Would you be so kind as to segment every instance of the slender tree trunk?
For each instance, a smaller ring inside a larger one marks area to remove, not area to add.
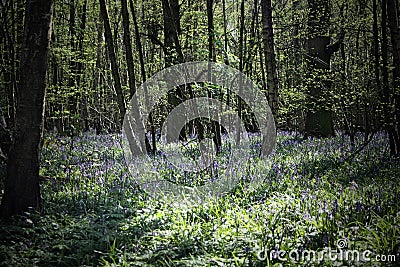
[[[380,64],[379,43],[379,37],[378,30],[379,32],[378,25],[377,0],[373,0],[373,44],[374,64],[374,68],[375,80],[376,88],[379,93],[381,93],[380,68]]]
[[[216,57],[214,41],[214,35],[215,35],[214,31],[213,12],[213,0],[207,0],[207,15],[208,35],[208,52],[209,52],[208,56],[208,60],[214,62],[216,61]]]
[[[81,121],[83,121],[83,130],[88,132],[89,128],[89,121],[88,114],[89,116],[88,107],[88,96],[85,91],[81,87],[84,74],[83,69],[84,71],[84,66],[83,62],[85,58],[84,53],[84,39],[86,27],[87,13],[87,8],[88,0],[84,0],[83,5],[81,11],[81,21],[79,29],[78,40],[78,48],[80,60],[77,63],[77,84],[79,91],[80,98],[79,102],[81,114]]]
[[[101,19],[101,13],[99,17],[100,21],[96,21],[97,35],[97,40],[96,59],[94,75],[93,86],[93,91],[96,92],[95,103],[96,112],[94,125],[96,130],[96,134],[102,134],[102,107],[101,100],[102,102],[101,83],[102,58],[102,53],[103,48],[102,44],[103,40],[103,29]]]
[[[222,5],[223,11],[222,9],[223,15],[223,23],[224,41],[224,61],[226,65],[229,65],[228,48],[228,43],[227,26],[226,9],[226,0],[222,0]],[[227,92],[228,94],[230,93],[228,92]],[[229,103],[226,104],[229,105]]]
[[[125,56],[127,64],[128,72],[129,84],[131,98],[135,93],[136,91],[136,84],[135,73],[133,56],[132,51],[132,47],[130,31],[130,26],[129,28],[130,23],[128,10],[127,5],[127,0],[121,0],[121,11],[122,15],[123,31],[123,40],[125,48]]]
[[[230,65],[230,63],[228,53],[228,39],[227,26],[226,7],[226,0],[222,0],[223,16],[223,21],[224,41],[224,62],[226,65]],[[229,108],[230,105],[231,99],[231,94],[230,90],[227,90],[226,93],[226,104]],[[229,120],[228,126],[229,128],[228,130],[230,133],[231,129],[231,123]]]
[[[292,19],[293,23],[294,23],[292,36],[293,38],[293,63],[294,68],[291,75],[291,87],[293,87],[295,92],[300,94],[303,82],[302,75],[304,73],[304,69],[302,67],[301,54],[299,50],[302,49],[300,44],[299,31],[299,25],[300,23],[298,17],[296,16],[301,8],[301,4],[299,0],[293,0],[292,8],[294,13]],[[304,113],[302,109],[298,109],[294,114],[294,118],[290,119],[292,125],[297,129],[304,132]]]
[[[387,26],[387,0],[382,0],[382,61],[382,101],[384,113],[384,126],[389,137],[390,153],[392,155],[397,155],[396,143],[395,141],[396,137],[393,123],[392,118],[390,93],[389,88],[388,62],[388,49]]]
[[[259,57],[259,61],[261,72],[261,77],[262,89],[265,95],[267,96],[267,90],[266,77],[264,63],[264,51],[262,42],[257,42],[258,44]],[[257,26],[261,23],[259,21],[259,17],[257,14],[256,18],[257,30],[257,38],[258,40],[262,40],[262,34],[259,27]]]
[[[70,92],[68,99],[68,110],[70,115],[68,119],[73,119],[77,113],[78,98],[77,79],[77,62],[76,31],[75,27],[76,21],[76,0],[69,0],[69,28],[71,56],[69,63],[69,74],[68,85]],[[74,125],[74,121],[70,121],[69,124]],[[73,133],[73,129],[69,129],[70,132]]]
[[[395,107],[395,114],[397,127],[397,136],[396,141],[397,155],[400,155],[400,30],[398,8],[398,2],[395,0],[387,0],[388,20],[390,30],[391,38],[391,42],[393,49],[393,80]]]
[[[40,209],[41,203],[39,180],[39,164],[40,150],[41,128],[43,116],[47,69],[53,7],[53,1],[49,0],[28,0],[26,4],[25,18],[24,41],[22,47],[22,60],[20,68],[20,89],[17,96],[18,98],[13,145],[10,151],[7,166],[7,176],[5,182],[5,188],[0,209],[0,216],[6,218],[12,215],[21,213],[31,207],[36,209]]]
[[[277,124],[278,106],[279,102],[278,81],[277,74],[275,53],[274,44],[273,26],[272,17],[272,5],[271,0],[261,0],[262,13],[263,35],[264,49],[265,59],[265,63],[267,71],[267,80],[268,98],[270,107],[273,115]]]
[[[72,87],[75,85],[75,78],[76,64],[75,59],[76,45],[75,34],[76,36],[75,25],[75,17],[76,7],[75,0],[70,0],[69,3],[69,25],[70,43],[70,47],[72,55],[70,62],[69,61],[70,65],[69,67],[70,69],[69,86]]]
[[[77,84],[80,85],[81,77],[83,74],[83,70],[84,66],[82,62],[84,59],[84,39],[86,27],[87,13],[87,8],[88,0],[84,0],[83,5],[81,11],[81,20],[79,28],[78,39],[78,48],[80,60],[77,64]]]
[[[126,107],[122,89],[120,76],[117,61],[113,40],[110,23],[106,4],[105,0],[100,0],[100,8],[103,21],[104,25],[105,37],[107,48],[108,54],[110,59],[113,78],[114,82],[114,85],[117,97],[117,101],[119,109],[119,121],[122,126],[123,119],[126,109]]]
[[[209,52],[208,57],[209,62],[215,62],[216,60],[216,54],[214,40],[215,33],[214,31],[214,27],[213,4],[213,0],[207,0],[207,11],[208,33],[208,48]],[[221,150],[222,148],[221,129],[219,123],[215,122],[216,121],[211,121],[211,129],[213,136],[213,140],[218,154]],[[209,77],[209,81],[212,76],[211,75],[211,65],[209,65],[209,69],[208,71]],[[210,89],[208,89],[208,98],[212,98],[212,97]],[[217,113],[218,115],[218,110]]]
[[[253,4],[252,17],[250,27],[250,33],[248,45],[246,61],[247,63],[247,73],[251,78],[253,75],[253,71],[256,65],[252,62],[255,60],[253,60],[256,55],[256,40],[257,42],[256,36],[257,32],[256,27],[257,23],[256,25],[257,18],[259,14],[258,7],[259,0],[254,0]]]
[[[244,0],[241,0],[240,7],[240,19],[239,40],[239,71],[243,73],[244,65],[244,34],[245,21],[244,16]],[[242,121],[242,114],[243,110],[242,109],[242,99],[238,96],[237,95],[238,109],[238,116]],[[236,134],[236,140],[235,140],[237,144],[240,144],[241,139],[240,135],[240,131],[238,130]],[[239,79],[239,92],[241,93],[243,89],[242,86],[243,81],[242,80],[242,76],[240,76]],[[238,120],[236,124],[236,129],[240,129],[240,123]]]
[[[130,0],[130,6],[133,19],[134,28],[135,32],[135,40],[137,51],[138,49],[140,67],[141,71],[142,83],[144,83],[145,82],[147,78],[146,76],[146,72],[144,60],[143,51],[140,35],[139,28],[138,26],[136,12],[134,7],[133,0]]]
[[[133,60],[131,39],[129,25],[129,16],[127,4],[127,0],[121,0],[124,31],[124,42],[126,50],[126,58],[128,66],[129,83],[130,87],[131,97],[132,98],[136,92],[134,70],[134,64]],[[136,16],[132,0],[130,0],[130,6],[132,13],[134,24],[136,41],[140,59],[141,70],[142,74],[143,82],[145,82],[145,74],[143,56],[141,48],[140,37],[137,23]],[[154,123],[152,114],[149,114],[149,120],[151,129],[152,139],[152,150],[150,147],[149,142],[146,135],[145,138],[145,145],[147,152],[156,153],[156,143]]]

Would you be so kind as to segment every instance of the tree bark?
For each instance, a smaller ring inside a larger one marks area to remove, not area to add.
[[[132,0],[130,0],[130,5],[133,21],[135,32],[135,37],[137,49],[138,51],[142,77],[142,83],[146,82],[146,75],[140,37],[134,5]],[[131,38],[129,32],[129,18],[126,0],[121,0],[122,6],[122,10],[124,27],[124,42],[127,50],[132,51]],[[134,71],[134,66],[132,52],[127,52],[126,54],[128,66],[128,71],[130,83],[131,93],[131,99],[136,92],[135,84]],[[152,139],[152,149],[146,134],[145,137],[145,146],[148,153],[155,153],[157,149],[156,144],[155,128],[154,126],[153,115],[149,113],[149,120],[151,129]],[[147,95],[147,89],[145,89],[146,93]]]
[[[127,6],[127,0],[121,0],[121,11],[122,15],[123,31],[123,40],[125,48],[125,56],[127,64],[128,71],[129,85],[131,97],[135,94],[136,90],[136,87],[135,82],[136,84],[135,73],[134,64],[132,50],[132,46],[131,39],[129,23],[130,24],[128,9]]]
[[[226,0],[222,0],[223,24],[224,42],[224,63],[227,65],[229,65],[228,48],[228,41],[227,26],[226,9]],[[229,94],[229,92],[226,93]],[[229,105],[229,103],[226,104]]]
[[[67,119],[68,119],[68,125],[72,126],[76,124],[75,121],[75,116],[77,113],[77,109],[79,98],[78,94],[77,77],[77,50],[76,43],[77,45],[76,34],[76,9],[77,5],[76,0],[69,0],[68,7],[69,5],[69,19],[68,21],[70,48],[71,57],[69,61],[69,72],[68,87],[70,91],[67,99],[69,115]],[[74,134],[74,128],[68,127],[69,133]]]
[[[0,45],[4,46],[2,50],[3,55],[2,60],[3,69],[2,72],[2,88],[4,85],[4,92],[7,92],[6,110],[7,110],[5,119],[9,128],[6,132],[2,132],[0,128],[0,147],[2,144],[3,134],[9,134],[8,131],[12,129],[14,125],[15,111],[15,94],[17,87],[17,83],[16,79],[17,75],[15,66],[18,61],[17,58],[18,51],[16,51],[19,44],[15,41],[17,36],[16,31],[16,25],[18,22],[15,17],[15,10],[19,7],[12,2],[8,4],[1,2],[0,7],[1,12],[0,17],[3,23],[0,29]],[[10,17],[11,22],[8,21],[8,17]],[[8,135],[7,139],[10,139]]]
[[[28,207],[39,209],[41,205],[40,189],[39,184],[39,170],[40,148],[41,129],[43,118],[44,103],[50,39],[53,4],[53,0],[28,0],[26,4],[24,35],[24,41],[22,47],[22,56],[20,70],[20,89],[17,95],[18,102],[17,106],[13,144],[9,154],[5,184],[5,189],[0,208],[0,216],[6,218],[16,214],[20,214],[28,209]]]
[[[162,0],[163,15],[164,25],[164,47],[163,45],[165,60],[165,67],[167,68],[176,64],[179,64],[183,62],[183,55],[180,43],[179,36],[181,31],[180,20],[181,15],[180,12],[180,6],[177,0]],[[168,102],[170,110],[175,106],[186,100],[186,98],[184,90],[184,86],[179,86],[172,90],[168,91]],[[185,131],[181,131],[180,140],[185,140],[186,138]]]
[[[103,21],[104,25],[104,31],[108,54],[110,59],[112,72],[114,83],[114,85],[117,97],[117,102],[119,109],[119,116],[120,120],[119,121],[122,126],[123,119],[125,114],[126,108],[125,102],[122,89],[120,75],[117,62],[114,44],[112,34],[108,13],[106,4],[105,0],[100,0],[100,8]]]
[[[183,55],[180,44],[179,39],[179,34],[181,30],[180,23],[180,8],[178,0],[162,0],[162,4],[164,21],[164,51],[165,55],[166,67],[172,66],[172,65],[183,62]]]
[[[83,62],[85,58],[84,53],[84,39],[86,27],[87,14],[87,10],[88,0],[84,0],[81,12],[81,21],[79,29],[78,40],[78,48],[80,60],[77,63],[77,85],[79,89],[80,99],[79,103],[80,107],[81,117],[81,121],[83,121],[83,130],[88,132],[89,128],[89,121],[88,114],[89,116],[88,107],[88,96],[85,91],[81,88],[81,83],[84,73],[83,74],[84,66]]]
[[[216,54],[214,40],[214,27],[213,4],[213,0],[207,0],[207,13],[208,35],[208,48],[209,52],[208,57],[209,62],[216,62]],[[219,124],[215,121],[211,121],[211,129],[213,136],[213,140],[216,147],[217,153],[221,152],[222,148],[221,128]],[[211,92],[209,88],[208,91],[208,98],[212,98]],[[211,77],[211,67],[209,67],[208,73],[209,75],[209,80]],[[218,110],[217,113],[218,115]]]
[[[239,71],[243,73],[244,65],[244,34],[245,21],[244,16],[244,0],[241,0],[240,5],[240,19],[239,40]],[[242,100],[239,96],[237,96],[238,110],[238,117],[242,120],[243,120],[243,116],[242,115],[243,111]],[[240,144],[241,139],[240,132],[241,131],[237,131],[236,134],[235,140],[237,144]],[[242,86],[242,76],[240,76],[239,79],[239,93],[241,93],[243,89]],[[240,123],[238,120],[236,123],[236,129],[240,129]]]
[[[391,155],[397,155],[396,142],[396,135],[392,119],[391,102],[391,97],[389,89],[388,61],[388,50],[387,27],[387,0],[382,0],[382,26],[381,24],[382,30],[382,86],[382,101],[384,113],[384,127],[388,135],[389,140],[390,152]]]
[[[267,78],[267,82],[266,83],[268,91],[268,99],[270,107],[276,123],[277,123],[278,109],[279,100],[278,83],[278,79],[277,74],[275,53],[274,44],[273,26],[272,15],[272,5],[271,0],[261,0],[262,14],[263,38],[264,46],[265,62]]]
[[[397,0],[387,0],[388,21],[391,37],[391,42],[393,49],[393,80],[395,107],[395,114],[397,127],[396,128],[397,132],[396,145],[397,150],[395,154],[400,155],[400,30],[398,9]]]
[[[306,115],[305,130],[307,135],[322,137],[329,137],[334,135],[332,111],[331,107],[327,102],[328,92],[331,86],[331,82],[325,77],[329,74],[330,66],[330,60],[332,52],[328,47],[330,47],[329,27],[330,17],[329,0],[308,0],[309,11],[308,24],[308,57],[306,58],[308,65],[308,79],[307,83],[308,91],[308,110]]]
[[[103,28],[101,20],[101,13],[99,16],[99,20],[96,20],[97,37],[96,58],[93,83],[93,92],[95,92],[95,103],[96,113],[94,120],[94,126],[96,130],[96,134],[102,134],[102,100],[101,79],[102,81],[101,75],[101,71],[103,67],[102,60],[103,48],[102,44],[103,40]]]

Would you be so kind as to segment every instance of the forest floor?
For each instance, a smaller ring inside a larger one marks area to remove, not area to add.
[[[304,138],[297,133],[279,132],[276,151],[272,158],[272,166],[263,168],[255,156],[244,176],[262,175],[264,184],[251,190],[246,189],[245,183],[236,187],[231,193],[217,199],[211,199],[201,204],[177,205],[165,199],[154,199],[141,192],[126,167],[118,135],[104,135],[84,134],[73,139],[51,136],[45,140],[42,153],[41,175],[48,178],[41,182],[41,192],[44,200],[42,213],[28,212],[8,223],[0,222],[0,266],[282,266],[400,266],[400,165],[398,159],[391,159],[388,155],[388,145],[384,134],[377,134],[360,153],[350,156],[354,150],[363,143],[363,136],[357,134],[355,148],[351,147],[348,137],[340,135],[327,139]],[[4,165],[0,171],[1,176],[5,175]]]

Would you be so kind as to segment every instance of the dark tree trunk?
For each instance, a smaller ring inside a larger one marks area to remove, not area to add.
[[[142,82],[143,84],[146,80],[146,72],[144,60],[143,51],[138,24],[137,22],[137,18],[136,13],[133,2],[134,1],[130,0],[130,6],[133,19],[134,28],[135,32],[135,40],[137,51],[138,49],[140,67],[141,71]]]
[[[165,60],[165,67],[169,67],[183,62],[183,55],[180,43],[179,36],[181,31],[180,22],[180,8],[178,0],[162,0],[163,15],[164,25],[164,47],[163,45]],[[180,86],[168,92],[168,98],[169,110],[187,99],[183,90],[185,86]],[[182,140],[186,139],[185,131],[181,131],[179,138]]]
[[[94,126],[96,130],[96,134],[102,134],[102,106],[101,79],[102,81],[101,75],[101,71],[103,67],[102,60],[103,48],[102,44],[103,40],[103,28],[101,20],[101,15],[100,13],[99,18],[100,21],[96,21],[97,35],[97,42],[95,70],[94,74],[93,87],[93,91],[96,92],[95,107],[96,108],[95,113],[96,111]]]
[[[308,91],[308,107],[305,124],[305,130],[308,135],[320,137],[329,137],[334,135],[333,120],[331,107],[325,99],[329,96],[328,92],[331,86],[330,80],[324,78],[328,73],[330,69],[330,61],[331,55],[334,51],[330,49],[329,25],[330,17],[329,0],[308,0],[309,11],[308,24],[308,32],[309,36],[308,43],[308,56],[307,60],[308,66],[308,79],[307,83]]]
[[[261,42],[257,42],[258,46],[259,56],[259,61],[261,73],[261,79],[262,89],[265,95],[267,96],[267,92],[266,77],[264,65],[264,54],[263,43]],[[262,33],[259,26],[258,28],[259,23],[260,24],[259,20],[259,16],[257,14],[256,18],[257,30],[257,38],[258,40],[262,40]]]
[[[228,48],[228,41],[227,26],[226,9],[226,0],[222,0],[222,5],[223,11],[222,9],[223,15],[223,23],[224,41],[224,61],[226,65],[229,65]],[[226,93],[229,94],[229,92]],[[226,104],[229,105],[229,103]]]
[[[80,99],[79,103],[80,105],[81,119],[83,122],[83,130],[88,132],[89,128],[89,120],[88,115],[89,117],[88,106],[88,97],[84,91],[80,87],[82,86],[81,82],[84,74],[84,66],[83,61],[85,60],[84,51],[84,39],[86,27],[87,14],[87,10],[88,0],[84,0],[83,5],[81,11],[81,21],[79,29],[78,40],[78,48],[80,60],[77,63],[77,85],[79,88],[80,95]]]
[[[240,5],[240,19],[239,40],[239,71],[243,73],[244,65],[244,28],[245,26],[244,21],[245,23],[244,14],[244,0],[241,0]],[[243,120],[242,111],[243,113],[242,100],[239,96],[238,97],[237,95],[238,111],[238,115],[241,120]],[[237,144],[240,144],[241,135],[240,137],[240,131],[237,131],[236,136],[236,140],[235,140]],[[239,93],[241,93],[243,89],[242,86],[242,76],[240,76],[239,79]],[[240,125],[240,121],[237,121],[236,125],[236,129],[239,129]]]
[[[381,92],[380,71],[380,65],[379,44],[378,26],[377,9],[377,0],[373,0],[373,42],[374,66],[374,70],[376,87],[378,92]]]
[[[77,79],[77,60],[76,56],[77,52],[76,41],[76,31],[75,27],[76,21],[76,0],[69,0],[69,28],[70,40],[71,58],[69,62],[69,74],[68,85],[70,92],[68,99],[68,110],[70,115],[68,119],[72,119],[77,112],[78,98],[77,82],[76,77]],[[70,124],[75,125],[74,121],[71,121]],[[71,128],[71,133],[73,133],[72,130]]]
[[[10,128],[3,132],[0,127],[0,146],[2,146],[2,139],[5,137],[4,134],[9,135],[8,130],[13,129],[15,114],[15,96],[17,85],[16,77],[17,75],[15,66],[17,61],[17,51],[18,43],[15,42],[17,36],[16,29],[17,23],[15,16],[15,11],[18,7],[18,3],[16,6],[13,2],[7,4],[7,0],[6,3],[1,2],[0,5],[2,23],[3,24],[0,29],[0,44],[3,47],[2,52],[3,54],[2,59],[3,67],[1,75],[2,79],[2,85],[7,95],[7,103],[6,111],[7,116],[3,117],[6,121],[5,125],[6,125]],[[10,23],[8,17],[10,17],[11,22]],[[7,139],[11,139],[8,135]]]
[[[104,25],[105,37],[107,48],[108,54],[110,59],[112,72],[114,83],[114,85],[117,97],[117,102],[119,109],[119,121],[122,126],[123,119],[125,114],[126,108],[122,89],[120,76],[117,62],[114,44],[109,19],[107,8],[105,0],[100,0],[100,8],[103,21]]]
[[[180,25],[180,7],[177,0],[162,0],[162,4],[164,21],[164,48],[166,67],[172,66],[172,65],[183,62],[183,55],[180,44],[179,39],[179,35],[181,30]]]
[[[382,0],[382,45],[382,101],[384,113],[384,127],[387,133],[389,138],[390,154],[395,155],[397,154],[396,143],[396,135],[392,118],[391,103],[391,98],[389,88],[388,62],[388,49],[387,26],[387,0]]]
[[[146,73],[144,59],[142,47],[137,19],[135,10],[134,5],[132,0],[130,0],[130,6],[133,19],[134,28],[135,32],[135,41],[139,56],[140,69],[141,69],[142,82],[143,84],[146,80]],[[151,149],[149,141],[146,136],[145,142],[147,150],[147,152],[151,152],[154,153],[157,151],[156,140],[156,136],[154,123],[152,114],[149,114],[149,120],[151,129],[152,137],[152,149]]]
[[[228,39],[227,26],[226,7],[226,0],[222,0],[223,16],[223,22],[224,40],[224,62],[226,65],[230,65],[230,63],[228,53]],[[227,90],[226,93],[226,105],[229,106],[230,106],[231,98],[231,94],[230,90]],[[229,122],[229,128],[231,124]],[[228,129],[229,131],[232,129]]]
[[[397,1],[395,0],[387,0],[388,21],[391,35],[391,42],[393,49],[393,80],[395,107],[395,114],[397,127],[393,130],[395,131],[397,130],[396,146],[397,150],[395,154],[400,155],[400,30],[398,10]]]
[[[123,31],[123,40],[125,48],[125,56],[127,64],[128,72],[129,84],[131,98],[135,93],[136,91],[136,84],[134,64],[132,51],[132,47],[130,31],[130,26],[129,28],[130,23],[128,9],[127,4],[127,0],[121,0],[121,11],[122,15]]]
[[[77,80],[77,84],[79,85],[83,74],[83,70],[84,66],[82,62],[84,59],[84,39],[86,27],[87,14],[87,10],[88,0],[84,0],[83,5],[81,11],[81,20],[79,28],[78,39],[78,48],[80,59],[80,60],[77,64],[77,75],[78,73]]]
[[[0,213],[1,217],[6,218],[12,215],[21,213],[31,207],[36,209],[40,209],[41,203],[39,180],[39,166],[40,150],[41,128],[43,119],[43,115],[49,47],[51,31],[51,24],[53,8],[53,1],[49,0],[28,0],[26,4],[25,18],[24,41],[22,47],[22,54],[20,70],[20,87],[17,96],[18,102],[16,114],[14,137],[14,141],[11,149],[9,155],[7,167],[7,176],[5,182],[5,188],[0,209]]]
[[[213,0],[207,0],[207,13],[208,35],[208,50],[209,50],[208,59],[211,63],[216,61],[216,54],[214,42],[214,27],[213,4]],[[211,129],[213,136],[213,141],[216,147],[218,153],[221,151],[222,147],[221,130],[220,126],[217,122],[213,121],[211,121]],[[208,98],[212,98],[211,92],[212,91],[208,90]],[[209,79],[211,79],[211,68],[209,68],[208,72],[209,76]]]
[[[214,31],[213,12],[213,0],[207,0],[207,15],[208,35],[208,60],[214,62],[216,61],[216,57],[214,41],[214,35],[215,35]]]
[[[267,80],[268,99],[271,110],[275,120],[277,123],[278,107],[279,100],[278,85],[278,81],[277,74],[275,53],[274,44],[273,28],[272,15],[272,5],[271,0],[261,0],[262,14],[263,36],[264,47],[265,61]]]

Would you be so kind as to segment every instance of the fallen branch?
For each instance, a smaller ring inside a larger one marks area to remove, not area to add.
[[[373,132],[368,139],[353,152],[344,159],[344,161],[349,161],[353,160],[355,156],[361,152],[372,140],[375,134]]]

